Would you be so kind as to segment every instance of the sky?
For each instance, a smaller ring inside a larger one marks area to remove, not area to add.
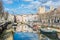
[[[60,0],[3,0],[3,6],[5,11],[10,13],[11,14],[36,14],[38,12],[38,8],[42,6],[45,6],[47,11],[48,10],[49,10],[51,5],[52,6],[55,8],[58,8],[56,7],[60,6]]]

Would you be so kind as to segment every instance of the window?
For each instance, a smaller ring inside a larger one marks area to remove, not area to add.
[[[59,23],[59,20],[54,20],[54,23]]]

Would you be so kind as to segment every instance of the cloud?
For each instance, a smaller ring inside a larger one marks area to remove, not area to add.
[[[32,4],[34,8],[39,8],[37,7],[41,6],[41,2],[37,1],[33,1],[35,2],[31,2],[31,6]]]
[[[44,5],[48,5],[48,6],[52,5],[53,2],[51,1],[49,1],[43,4]]]
[[[42,3],[46,3],[47,1],[51,1],[49,0],[37,0]]]
[[[4,8],[5,11],[9,10],[9,8]]]
[[[35,10],[39,7],[41,3],[38,1],[32,1],[29,5],[21,4],[19,7],[12,10],[13,9],[8,9],[12,12],[13,10],[13,12],[18,13],[19,12],[24,14],[28,13],[26,14],[32,13],[36,13],[36,11]],[[8,11],[8,10],[7,9],[7,11]]]
[[[35,10],[39,8],[37,7],[39,7],[41,3],[38,1],[32,1],[29,5],[21,4],[19,8],[15,9],[20,11],[20,13],[24,13],[22,12],[27,13],[29,13],[27,14],[32,13],[36,13],[36,11]]]
[[[56,0],[55,1],[51,0],[49,1],[48,1],[42,5],[51,6],[56,7],[60,6],[60,1],[57,0],[57,3]]]
[[[60,1],[56,0],[58,1],[54,0],[56,1],[52,0],[34,0],[36,1],[32,0],[21,0],[24,2],[25,1],[26,2],[30,2],[28,5],[23,3],[19,0],[13,0],[17,2],[18,2],[18,1],[22,3],[21,5],[20,3],[20,6],[14,9],[13,7],[12,9],[6,8],[5,10],[12,12],[12,11],[16,13],[17,14],[21,13],[26,14],[33,13],[37,13],[39,7],[42,6],[50,6],[48,7],[52,6],[56,7],[60,5]],[[11,0],[3,0],[9,4],[10,4],[14,2]]]
[[[24,10],[20,13],[24,12],[25,13],[29,13],[27,12],[32,13],[36,13],[37,12],[39,7],[43,5],[44,6],[49,6],[50,7],[51,6],[56,7],[60,5],[60,1],[54,2],[56,1],[48,0],[50,1],[45,0],[44,4],[43,2],[40,2],[43,0],[37,0],[35,1],[30,1],[32,2],[28,5],[21,4],[21,8],[24,8],[21,10]],[[47,7],[46,9],[48,9]],[[35,10],[36,10],[36,11],[35,12]]]
[[[22,0],[28,2],[33,1],[35,0]]]
[[[32,10],[39,7],[41,4],[39,1],[33,1],[28,5],[21,4],[21,7],[24,8],[31,9]]]
[[[12,4],[13,2],[13,0],[3,0],[4,2],[8,4]]]

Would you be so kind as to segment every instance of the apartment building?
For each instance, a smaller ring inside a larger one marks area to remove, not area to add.
[[[49,25],[50,26],[57,26],[55,27],[59,26],[60,22],[60,18],[59,14],[60,16],[60,12],[59,8],[57,8],[53,10],[48,11],[50,12],[46,12],[44,13],[39,15],[40,18],[39,18],[41,22],[40,23]]]

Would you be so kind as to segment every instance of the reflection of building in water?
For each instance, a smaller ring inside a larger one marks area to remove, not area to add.
[[[16,31],[19,32],[33,32],[33,30],[31,28],[24,24],[18,24],[17,28],[16,26]]]

